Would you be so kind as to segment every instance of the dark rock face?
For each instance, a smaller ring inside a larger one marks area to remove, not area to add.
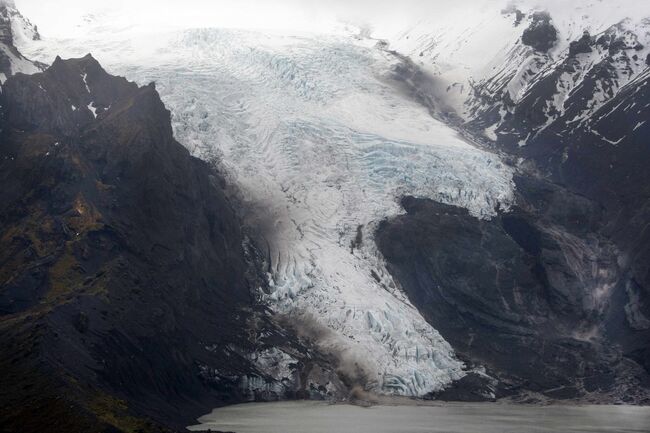
[[[6,6],[0,4],[0,43],[7,45],[13,45],[13,38],[11,26],[11,23],[9,19],[9,13]]]
[[[7,81],[1,96],[0,131],[0,315],[1,423],[5,432],[45,431],[54,424],[57,431],[161,431],[160,423],[180,428],[218,404],[259,398],[286,398],[309,394],[305,378],[319,358],[272,322],[266,310],[256,302],[256,292],[266,283],[257,271],[257,258],[226,195],[224,181],[208,164],[194,158],[173,138],[169,116],[153,85],[141,87],[106,73],[92,57],[56,61],[44,74],[14,76]],[[258,369],[249,354],[272,347],[281,347],[295,355],[295,381],[285,386]],[[252,377],[267,385],[264,393],[243,386],[240,378]]]
[[[623,305],[615,305],[614,299],[625,293],[626,289],[617,260],[617,248],[605,237],[596,233],[602,209],[595,203],[548,183],[519,177],[516,183],[522,195],[519,200],[521,207],[490,221],[480,221],[469,215],[465,210],[425,200],[405,198],[402,203],[408,214],[380,224],[377,233],[377,242],[388,263],[389,268],[413,303],[463,358],[487,367],[489,375],[497,378],[497,397],[525,398],[532,393],[546,399],[583,399],[589,401],[621,401],[647,404],[650,400],[650,377],[632,348],[611,337],[610,329],[616,329],[630,340],[648,335],[630,328],[619,329],[620,322],[613,317],[613,310],[623,311]],[[467,400],[486,384],[457,384],[448,391],[452,397]]]
[[[576,41],[571,41],[569,49],[569,56],[575,56],[578,54],[584,54],[592,52],[592,39],[588,31],[585,31],[582,37]]]
[[[591,115],[576,125],[564,121],[575,117],[574,108],[569,106],[566,114],[540,133],[523,148],[510,150],[531,162],[551,179],[592,200],[604,208],[601,229],[618,248],[626,286],[633,287],[632,292],[618,300],[625,305],[632,303],[647,314],[650,310],[650,257],[647,224],[650,219],[650,173],[646,168],[650,162],[650,149],[646,139],[650,131],[648,121],[650,114],[650,70],[647,70]],[[645,355],[650,349],[650,339],[647,335],[643,339],[637,339],[636,350],[641,350]],[[576,94],[589,95],[590,84],[586,83]],[[612,77],[610,69],[600,69],[601,77]],[[507,144],[501,145],[508,150]]]
[[[13,47],[13,37],[11,27],[11,23],[8,10],[6,6],[0,4],[0,44],[6,47]],[[4,51],[0,50],[0,74],[2,74],[6,77],[12,75],[12,64],[11,59]]]
[[[535,12],[531,18],[531,24],[524,31],[521,39],[523,44],[541,52],[546,52],[552,48],[557,41],[557,31],[552,24],[550,15],[546,12]]]
[[[625,289],[616,300],[619,309],[610,312],[617,315],[619,326],[608,330],[627,350],[637,352],[642,363],[650,372],[648,358],[650,351],[650,323],[645,318],[650,317],[650,234],[646,228],[650,218],[650,176],[647,167],[650,162],[650,150],[647,139],[650,129],[646,119],[650,117],[650,77],[647,73],[595,113],[590,121],[570,135],[561,133],[551,138],[552,129],[540,136],[527,151],[528,157],[558,180],[580,193],[602,204],[606,212],[602,229],[621,251],[619,260],[624,273],[623,282]],[[629,336],[626,331],[631,328],[636,330],[635,337]]]
[[[430,396],[436,400],[454,402],[462,401],[463,402],[492,402],[496,401],[496,385],[499,383],[493,378],[484,374],[480,374],[476,372],[469,372],[467,375],[452,384],[447,388]]]

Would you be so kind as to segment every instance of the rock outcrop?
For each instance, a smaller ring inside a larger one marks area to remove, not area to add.
[[[521,40],[524,45],[532,47],[535,51],[546,52],[552,48],[557,41],[558,37],[557,31],[552,23],[551,16],[546,12],[535,12],[531,18],[531,22],[528,28],[526,28],[522,34]]]
[[[517,179],[519,207],[489,221],[475,219],[464,210],[426,200],[405,197],[403,204],[407,214],[381,224],[377,232],[378,245],[387,260],[389,269],[399,282],[411,301],[465,360],[472,364],[486,366],[488,375],[496,379],[496,397],[528,401],[559,400],[567,399],[594,402],[650,403],[650,376],[644,356],[648,346],[646,297],[634,287],[635,298],[630,296],[629,272],[619,261],[621,252],[609,236],[602,232],[603,210],[599,204],[548,182],[521,177]],[[479,390],[492,385],[480,382],[472,385]],[[626,322],[625,314],[637,319]]]

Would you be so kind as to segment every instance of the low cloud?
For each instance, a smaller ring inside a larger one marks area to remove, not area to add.
[[[537,7],[560,13],[570,9],[577,14],[588,14],[595,13],[605,16],[632,15],[636,17],[650,15],[650,3],[645,0],[576,0],[570,3],[565,0],[472,0],[403,0],[399,2],[392,0],[185,0],[139,0],[135,1],[117,0],[61,0],[45,2],[41,0],[16,0],[17,7],[47,34],[62,36],[66,30],[79,24],[85,14],[108,10],[119,11],[135,24],[188,27],[216,27],[326,31],[334,21],[347,21],[358,25],[377,29],[385,34],[406,29],[424,19],[435,20],[438,16],[442,21],[449,11],[466,11],[468,15],[485,8],[503,8],[511,2],[526,8]]]

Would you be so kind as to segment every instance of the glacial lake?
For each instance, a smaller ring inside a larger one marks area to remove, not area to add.
[[[240,433],[456,433],[560,433],[598,433],[602,432],[615,433],[650,432],[650,407],[616,406],[532,406],[497,404],[452,404],[420,406],[409,405],[361,407],[349,405],[302,401],[297,402],[259,403],[242,404],[217,409],[197,420],[201,423],[187,428],[196,431],[224,431]]]

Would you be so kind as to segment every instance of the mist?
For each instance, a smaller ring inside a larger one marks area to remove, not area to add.
[[[443,21],[449,17],[472,13],[487,8],[504,7],[512,3],[525,8],[533,7],[547,9],[551,12],[567,10],[567,2],[563,0],[476,0],[405,0],[398,2],[383,0],[270,0],[262,2],[258,0],[186,0],[182,2],[175,0],[139,0],[135,1],[115,0],[108,2],[96,0],[60,0],[56,2],[44,2],[40,0],[15,0],[17,7],[33,22],[38,25],[45,36],[60,37],[70,36],[74,29],[84,22],[84,17],[90,14],[113,14],[127,25],[145,27],[214,27],[292,31],[329,32],[336,23],[346,22],[376,31],[381,36],[405,29],[424,19]],[[597,11],[604,15],[614,14],[621,17],[650,13],[650,3],[642,0],[628,0],[623,4],[609,0],[577,0],[570,5],[575,13],[586,14]]]

